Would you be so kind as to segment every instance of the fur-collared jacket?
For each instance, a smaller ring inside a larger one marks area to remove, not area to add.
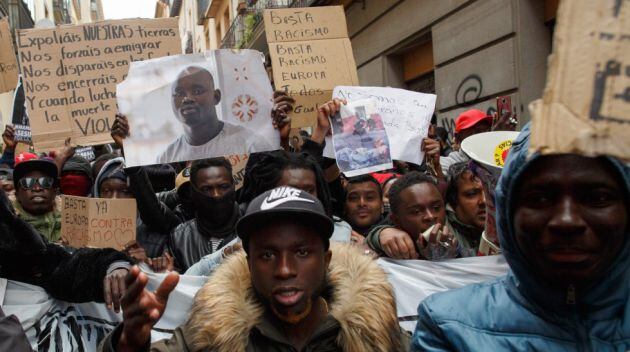
[[[363,255],[362,251],[352,245],[331,243],[332,255],[328,280],[330,296],[328,300],[330,317],[317,331],[302,351],[348,351],[352,352],[375,351],[407,351],[409,337],[403,333],[398,324],[394,293],[385,273],[372,258]],[[253,291],[245,254],[241,252],[231,255],[215,272],[197,293],[188,322],[177,329],[171,339],[157,342],[150,346],[151,351],[169,352],[178,351],[214,351],[218,352],[263,351],[296,351],[281,338],[282,333],[263,321],[264,311]],[[112,342],[116,341],[121,331],[120,326],[101,344],[101,351],[113,351]]]

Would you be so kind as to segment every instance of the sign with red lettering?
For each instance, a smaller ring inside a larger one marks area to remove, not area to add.
[[[68,196],[63,195],[62,200],[62,237],[73,247],[80,248],[84,247],[124,249],[125,245],[136,238],[136,199],[111,199]]]
[[[318,105],[331,99],[334,86],[354,86],[359,85],[355,62],[350,41],[348,37],[345,15],[342,6],[323,7],[269,9],[264,12],[265,29],[272,63],[274,81],[276,89],[287,91],[296,101],[292,116],[292,127],[301,127],[314,126],[316,122]]]
[[[29,114],[33,143],[37,150],[44,151],[63,147],[66,138],[71,136],[73,143],[84,146],[111,143],[110,130],[116,115],[116,85],[125,79],[131,62],[171,55],[181,54],[178,18],[113,20],[81,25],[65,25],[50,29],[32,29],[18,30],[17,36],[18,56],[23,77],[26,104]]]

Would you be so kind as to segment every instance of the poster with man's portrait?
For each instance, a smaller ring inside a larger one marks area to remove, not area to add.
[[[134,166],[183,161],[238,154],[246,154],[278,149],[280,145],[279,134],[272,126],[271,111],[273,104],[273,91],[264,67],[262,54],[254,50],[233,51],[229,50],[216,50],[198,54],[172,56],[132,63],[128,76],[117,88],[117,99],[119,111],[127,117],[131,134],[124,140],[125,157],[127,166]]]
[[[337,164],[342,172],[347,176],[351,177],[392,168],[392,162],[389,139],[381,117],[376,108],[374,101],[370,99],[362,99],[341,106],[340,112],[331,118],[331,125],[333,134],[332,138]]]

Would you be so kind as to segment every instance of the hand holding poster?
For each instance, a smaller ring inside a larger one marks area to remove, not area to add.
[[[13,46],[9,23],[6,17],[1,19],[0,20],[0,93],[4,93],[15,89],[18,79],[18,66]]]
[[[87,247],[124,249],[125,245],[136,238],[136,199],[117,199],[93,198],[70,196],[62,196],[62,236],[72,246],[78,248]]]
[[[252,50],[243,50],[237,53],[229,50],[216,50],[200,54],[174,56],[146,61],[132,64],[127,79],[117,87],[119,110],[129,118],[130,136],[124,140],[126,166],[132,166],[173,162],[274,150],[280,147],[279,132],[272,127],[271,110],[273,106],[273,92],[259,52]]]
[[[349,103],[357,100],[371,98],[375,103],[376,109],[381,117],[390,142],[391,158],[395,160],[400,160],[422,165],[424,154],[421,150],[422,139],[428,135],[428,129],[435,106],[436,95],[421,93],[395,88],[338,86],[333,91],[333,98],[346,99]],[[332,144],[328,137],[324,156],[334,158],[334,154],[331,148]]]
[[[49,29],[37,29],[19,30],[17,37],[19,56],[34,145],[37,150],[44,151],[62,147],[66,138],[71,137],[74,144],[86,146],[111,142],[110,129],[116,114],[116,84],[122,82],[127,74],[130,62],[181,53],[178,18],[105,21],[82,25],[67,25]]]
[[[389,169],[393,167],[390,151],[390,143],[381,117],[377,111],[373,99],[362,99],[341,106],[340,113],[330,118],[333,134],[332,138],[335,151],[335,157],[340,170],[348,177]]]
[[[345,14],[342,6],[326,6],[320,7],[269,9],[264,11],[264,25],[272,63],[275,88],[288,92],[296,101],[292,115],[292,128],[314,126],[316,122],[318,105],[330,101],[332,88],[338,85],[358,85],[356,66],[347,30]]]
[[[532,119],[531,150],[546,153],[578,153],[590,156],[606,154],[630,161],[630,85],[630,12],[630,2],[618,0],[601,0],[597,1],[561,1],[554,36],[554,48],[549,60],[548,76],[543,99],[530,104]]]

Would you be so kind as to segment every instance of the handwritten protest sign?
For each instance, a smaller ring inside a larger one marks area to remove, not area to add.
[[[120,111],[127,116],[131,133],[124,141],[126,165],[133,166],[182,161],[274,150],[280,147],[279,132],[272,127],[271,115],[273,93],[269,79],[263,65],[263,58],[260,52],[253,50],[243,50],[236,52],[229,50],[213,50],[204,53],[172,56],[138,62],[131,65],[127,79],[117,86],[117,100]]]
[[[136,239],[136,199],[111,199],[62,196],[62,236],[72,246],[77,248],[86,247],[124,249],[125,244]]]
[[[330,119],[333,132],[332,138],[335,151],[335,157],[340,170],[348,177],[389,169],[393,167],[390,149],[390,142],[381,117],[376,108],[373,99],[360,99],[341,106],[340,113]]]
[[[421,164],[425,155],[421,150],[422,139],[427,136],[431,118],[435,108],[436,96],[432,94],[419,93],[396,88],[339,86],[334,88],[333,97],[345,99],[349,102],[368,98],[374,100],[378,112],[382,118],[389,139],[392,159]],[[330,141],[327,141],[324,156],[334,157],[333,150],[329,147]]]
[[[27,108],[35,147],[41,151],[63,147],[66,137],[72,137],[74,143],[80,145],[93,145],[111,142],[110,131],[116,112],[116,84],[122,82],[126,76],[130,62],[181,53],[181,45],[177,18],[105,21],[77,26],[68,25],[50,29],[37,29],[19,30],[17,36],[19,59],[23,75]]]
[[[238,155],[231,155],[226,157],[230,163],[232,167],[232,175],[236,191],[243,186],[245,170],[246,165],[249,158],[249,154],[242,154]]]
[[[13,47],[12,38],[9,25],[7,18],[2,18],[0,21],[0,93],[4,93],[14,89],[17,84],[19,71],[14,49]]]
[[[345,15],[342,6],[276,9],[265,10],[264,15],[265,30],[272,63],[274,81],[276,89],[285,90],[297,101],[291,114],[293,127],[315,126],[318,105],[331,99],[332,88],[339,85],[359,85],[355,62],[350,41],[348,37]]]
[[[549,59],[549,70],[543,99],[530,104],[532,120],[531,149],[544,153],[578,153],[590,156],[608,154],[630,161],[630,2],[617,0],[601,0],[597,1],[562,1],[558,12],[553,51]]]

